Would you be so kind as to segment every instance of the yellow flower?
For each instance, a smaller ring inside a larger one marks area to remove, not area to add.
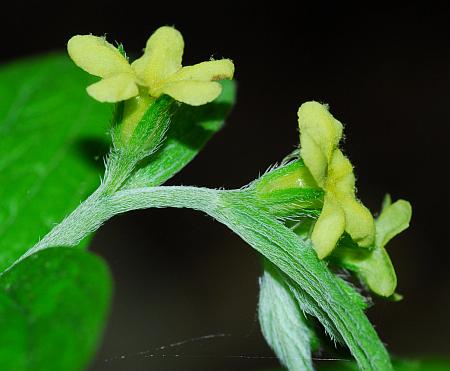
[[[386,244],[394,237],[403,231],[408,228],[411,219],[412,211],[410,203],[404,200],[399,200],[392,204],[389,194],[384,200],[381,212],[375,222],[375,239],[374,248],[369,251],[363,251],[352,246],[352,242],[345,240],[340,243],[338,248],[333,252],[333,258],[340,265],[356,273],[365,283],[368,288],[377,295],[394,299],[398,299],[398,295],[393,297],[397,284],[397,277],[391,260],[385,248]]]
[[[75,64],[89,73],[102,78],[100,81],[89,86],[87,91],[93,98],[102,102],[117,102],[126,100],[139,95],[141,88],[146,93],[155,98],[161,95],[166,94],[181,102],[196,106],[213,101],[221,92],[221,85],[214,80],[232,79],[234,72],[234,65],[230,59],[213,60],[186,67],[181,66],[184,43],[182,36],[175,28],[165,26],[156,30],[148,40],[143,56],[135,61],[130,65],[126,57],[121,54],[119,50],[102,38],[91,35],[78,35],[71,38],[68,43],[68,52]]]
[[[352,165],[337,146],[342,136],[342,124],[331,115],[326,106],[316,102],[307,102],[300,107],[298,113],[301,146],[300,151],[301,157],[317,183],[325,192],[322,212],[314,227],[312,235],[312,240],[318,256],[322,259],[331,253],[345,230],[359,246],[369,247],[373,244],[375,231],[373,218],[369,210],[356,199],[355,190],[355,178]]]
[[[399,200],[393,203],[388,195],[384,201],[382,210],[375,222],[375,247],[365,259],[358,257],[353,257],[351,253],[343,257],[344,262],[357,272],[371,290],[378,295],[388,297],[394,294],[397,284],[396,274],[393,265],[385,248],[386,244],[395,236],[408,228],[412,213],[412,209],[410,203],[404,200]]]

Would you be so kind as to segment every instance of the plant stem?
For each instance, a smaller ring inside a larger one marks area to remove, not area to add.
[[[25,258],[43,249],[56,246],[75,246],[84,238],[96,230],[106,221],[115,215],[137,209],[170,207],[181,208],[185,207],[200,210],[207,212],[217,205],[217,191],[204,188],[188,187],[156,187],[121,191],[110,194],[110,187],[104,183],[99,188],[60,223],[56,226],[35,245],[10,266],[7,270]]]
[[[136,209],[172,207],[196,209],[205,212],[227,226],[274,264],[301,288],[304,301],[309,304],[304,309],[335,328],[351,351],[362,370],[392,370],[392,366],[387,352],[361,308],[349,297],[323,262],[318,259],[312,247],[301,240],[288,228],[258,207],[253,204],[245,191],[222,191],[193,187],[171,186],[169,187],[152,187],[118,191],[112,194],[104,194],[101,188],[83,203],[19,260],[40,250],[53,246],[75,246],[85,237],[97,229],[107,220],[117,214]]]
[[[231,191],[223,194],[221,213],[213,216],[232,230],[279,268],[285,274],[301,288],[303,299],[309,304],[302,309],[317,317],[323,323],[321,316],[326,315],[325,320],[332,324],[344,341],[357,361],[361,370],[379,370],[388,371],[392,369],[389,355],[363,311],[342,288],[337,279],[328,269],[324,261],[319,260],[312,246],[302,241],[291,230],[256,206],[239,191]]]

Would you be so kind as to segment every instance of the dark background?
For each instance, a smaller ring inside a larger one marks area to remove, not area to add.
[[[93,1],[70,4],[21,3],[14,9],[2,12],[1,62],[62,48],[72,35],[91,33],[122,42],[128,51],[138,53],[151,33],[162,24],[175,25],[185,36],[185,65],[200,62],[212,56],[232,58],[236,65],[236,79],[239,83],[238,102],[224,130],[215,137],[197,159],[172,180],[171,184],[234,188],[244,185],[292,150],[298,143],[296,112],[302,102],[313,99],[329,103],[333,114],[347,125],[345,150],[357,168],[359,197],[374,211],[378,211],[384,193],[411,201],[414,213],[411,228],[388,245],[399,276],[399,290],[406,298],[400,303],[377,302],[369,314],[390,351],[399,356],[450,356],[450,289],[448,231],[448,174],[450,119],[448,106],[450,75],[449,8],[438,3],[397,7],[346,7],[319,2],[298,3],[296,8],[276,1],[273,6],[247,5],[219,2],[181,6],[173,2],[121,2],[119,6]],[[114,303],[103,343],[92,370],[258,370],[278,364],[261,338],[256,319],[259,267],[258,254],[224,227],[201,214],[188,210],[147,210],[114,218],[97,233],[92,248],[109,262],[116,282]],[[181,341],[188,343],[162,349],[158,348]],[[218,335],[194,342],[195,338],[214,334]]]

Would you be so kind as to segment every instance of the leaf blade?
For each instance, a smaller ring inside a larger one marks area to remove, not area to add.
[[[0,272],[5,269],[74,208],[92,191],[99,182],[99,173],[97,168],[103,165],[101,159],[106,148],[107,138],[106,134],[109,122],[110,108],[94,101],[85,93],[85,87],[93,80],[88,75],[76,68],[66,56],[55,54],[13,63],[0,69],[0,182],[0,238]]]
[[[6,321],[0,321],[0,349],[8,349],[8,358],[0,357],[0,369],[5,370],[50,370],[78,370],[85,367],[96,348],[105,320],[111,297],[111,277],[108,269],[103,261],[92,254],[80,250],[72,249],[51,248],[40,252],[21,262],[0,278],[0,313],[7,311]],[[11,348],[11,336],[4,335],[15,333]],[[15,311],[10,309],[13,302]]]
[[[273,350],[282,364],[291,371],[296,371],[313,370],[311,355],[311,345],[310,343],[311,331],[306,324],[305,317],[288,287],[284,282],[283,277],[278,273],[276,268],[264,258],[264,273],[260,280],[260,294],[258,308],[259,321],[262,332],[267,342]]]

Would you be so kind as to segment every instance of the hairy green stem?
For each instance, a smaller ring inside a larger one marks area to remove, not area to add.
[[[278,267],[300,287],[306,300],[317,310],[311,310],[311,314],[323,312],[352,352],[362,370],[392,370],[389,355],[363,311],[352,299],[339,283],[337,279],[327,268],[325,262],[319,260],[312,247],[302,242],[296,234],[254,204],[245,191],[216,191],[202,188],[184,187],[161,187],[140,189],[118,192],[114,197],[114,203],[119,207],[118,211],[123,212],[128,210],[152,207],[187,207],[203,211],[227,226]]]
[[[109,195],[109,188],[102,185],[76,209],[57,225],[42,239],[17,260],[13,265],[33,254],[48,247],[61,246],[76,246],[84,238],[96,230],[106,221],[115,215],[132,210],[150,208],[163,208],[168,207],[197,209],[207,212],[216,206],[218,197],[217,191],[204,188],[188,187],[157,187],[120,191]]]
[[[274,264],[300,287],[305,300],[309,303],[309,314],[323,313],[335,328],[351,351],[362,370],[392,370],[389,356],[375,331],[360,307],[355,304],[323,262],[319,260],[311,246],[303,242],[288,228],[253,203],[246,191],[221,191],[202,188],[173,186],[144,188],[118,191],[111,195],[95,193],[90,197],[21,258],[51,246],[75,246],[86,236],[97,229],[107,220],[117,214],[136,209],[172,207],[196,209],[205,212],[227,226]]]
[[[273,263],[300,287],[305,297],[311,306],[317,307],[317,311],[323,311],[337,330],[357,361],[359,366],[363,370],[392,370],[392,366],[387,352],[369,321],[360,307],[352,299],[339,283],[337,279],[327,268],[325,262],[319,260],[312,246],[303,242],[293,232],[271,216],[255,206],[238,192],[228,192],[223,195],[224,200],[222,212],[225,212],[214,217],[226,225]],[[313,311],[309,314],[315,315]]]

